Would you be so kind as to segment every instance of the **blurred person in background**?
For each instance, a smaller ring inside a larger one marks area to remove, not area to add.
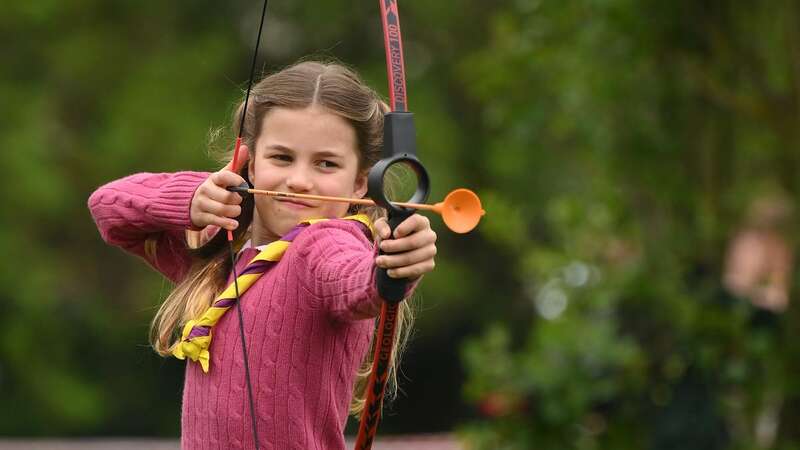
[[[786,311],[790,304],[790,291],[794,266],[793,242],[790,237],[793,225],[794,208],[789,197],[778,190],[757,197],[752,201],[743,224],[736,232],[729,244],[724,266],[723,283],[727,290],[735,296],[748,302],[754,307],[751,317],[751,342],[754,347],[764,347],[763,352],[777,351],[780,338],[780,315]],[[785,371],[767,364],[767,357],[757,363],[757,376],[764,378],[760,404],[749,406],[755,410],[754,414],[743,413],[737,426],[749,428],[760,448],[772,448],[780,422],[780,415],[784,394],[783,384],[780,374]]]

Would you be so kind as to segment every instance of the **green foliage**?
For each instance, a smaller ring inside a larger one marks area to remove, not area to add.
[[[761,191],[779,186],[797,202],[800,135],[780,124],[798,117],[795,56],[798,5],[787,1],[771,7],[717,2],[702,8],[695,2],[666,3],[616,1],[516,2],[489,15],[491,42],[464,58],[460,66],[469,97],[481,107],[482,127],[489,139],[486,180],[491,214],[481,228],[487,240],[503,251],[519,288],[510,298],[530,304],[528,321],[519,320],[519,309],[466,344],[462,355],[470,376],[464,392],[480,409],[483,418],[463,428],[464,437],[478,448],[754,448],[760,445],[755,424],[779,398],[776,446],[794,449],[797,387],[789,375],[796,348],[797,314],[786,314],[763,327],[758,325],[763,314],[725,292],[721,286],[723,258],[728,239],[743,220],[745,208]]]

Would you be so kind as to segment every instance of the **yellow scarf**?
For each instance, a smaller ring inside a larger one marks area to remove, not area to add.
[[[236,295],[236,285],[232,282],[214,301],[210,307],[198,319],[190,320],[184,325],[181,340],[174,346],[173,355],[181,360],[188,357],[193,361],[199,362],[203,371],[207,373],[209,369],[210,359],[211,329],[230,308],[235,305],[238,299]],[[271,267],[280,260],[292,241],[303,229],[311,224],[329,219],[312,219],[300,223],[280,239],[269,244],[251,260],[237,278],[239,293],[239,298]],[[374,230],[370,218],[363,213],[343,218],[357,221],[365,225],[374,234]]]

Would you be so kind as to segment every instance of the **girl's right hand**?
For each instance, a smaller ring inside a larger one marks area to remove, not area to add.
[[[232,161],[219,171],[211,174],[196,190],[190,205],[190,219],[193,226],[200,229],[213,225],[230,230],[235,230],[238,226],[238,221],[233,219],[240,215],[242,198],[238,193],[228,191],[226,188],[230,186],[238,186],[246,182],[243,178],[232,170]],[[239,150],[239,169],[247,162],[248,156],[247,147],[242,145]]]

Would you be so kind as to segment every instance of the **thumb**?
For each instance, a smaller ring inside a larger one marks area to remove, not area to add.
[[[240,169],[245,165],[249,158],[249,150],[247,145],[241,144],[234,152],[234,158],[223,168],[238,174]],[[234,168],[234,162],[237,165]]]
[[[386,239],[390,237],[390,228],[386,219],[384,218],[380,218],[374,222],[374,227],[378,236],[382,239]]]

